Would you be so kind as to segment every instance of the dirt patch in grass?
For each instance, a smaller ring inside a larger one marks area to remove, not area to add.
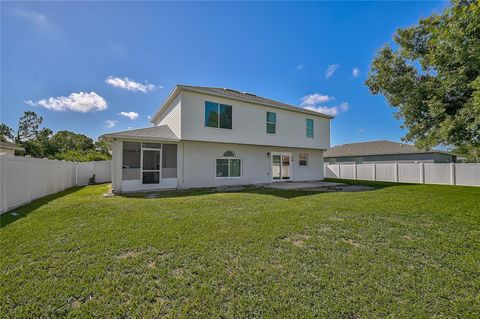
[[[135,251],[127,251],[123,253],[122,254],[117,256],[117,259],[124,259],[137,257],[141,255],[142,253],[143,252]]]
[[[181,268],[177,268],[172,271],[172,275],[176,278],[182,278],[184,274],[184,270]]]
[[[361,244],[357,242],[352,239],[343,239],[341,240],[344,244],[345,243],[358,248],[362,247],[362,244]]]
[[[311,236],[304,234],[296,234],[289,237],[283,238],[283,240],[290,243],[295,246],[300,247],[304,247],[305,245],[305,241],[311,238],[309,237]]]

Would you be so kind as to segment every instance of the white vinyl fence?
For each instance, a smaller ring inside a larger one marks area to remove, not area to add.
[[[420,163],[375,163],[371,164],[324,164],[324,174],[326,178],[354,179],[358,180],[381,181],[407,183],[441,184],[452,185],[475,186],[480,186],[480,163],[452,163],[448,164]]]
[[[62,191],[68,188],[78,185],[87,185],[93,174],[95,174],[95,181],[98,183],[111,181],[111,161],[89,162],[72,162],[2,155],[0,157],[0,214],[4,213],[12,209],[28,203],[35,199]]]

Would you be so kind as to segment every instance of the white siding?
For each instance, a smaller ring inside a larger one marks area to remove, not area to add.
[[[112,160],[111,169],[112,187],[112,191],[118,192],[122,192],[122,168],[123,162],[122,164],[123,158],[123,141],[117,140],[112,143]]]
[[[266,183],[271,183],[271,155],[269,158],[266,152],[287,152],[292,153],[293,157],[292,166],[292,181],[319,180],[323,179],[323,152],[319,150],[274,147],[232,144],[201,142],[194,142],[183,142],[179,144],[179,154],[178,159],[182,162],[178,164],[182,171],[178,175],[178,188],[210,187],[228,185],[240,185]],[[216,159],[222,157],[223,153],[228,150],[233,151],[237,158],[241,158],[242,162],[242,176],[237,178],[216,178]],[[308,166],[298,166],[299,152],[304,152],[308,153]]]
[[[170,128],[178,138],[182,138],[182,118],[181,120],[182,113],[181,108],[182,110],[182,103],[181,99],[183,94],[181,92],[165,109],[160,115],[155,124],[157,126],[162,125],[166,125],[170,127]]]
[[[183,91],[181,103],[181,121],[182,139],[187,140],[264,145],[305,148],[326,149],[330,147],[330,119],[319,116],[312,115],[253,104],[205,94]],[[204,123],[205,101],[208,101],[232,105],[232,130],[205,127]],[[277,116],[276,134],[266,134],[266,111],[275,112]],[[306,138],[306,118],[314,119],[314,138]]]

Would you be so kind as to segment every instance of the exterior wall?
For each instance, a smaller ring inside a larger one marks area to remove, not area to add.
[[[409,154],[387,155],[356,156],[356,157],[325,157],[325,162],[329,162],[331,159],[335,158],[337,163],[355,163],[359,159],[363,160],[363,163],[391,163],[395,162],[400,163],[416,163],[414,162],[423,163],[449,163],[453,161],[452,156],[450,155],[438,153],[424,153],[420,154]]]
[[[171,104],[167,106],[155,123],[156,126],[162,125],[166,125],[170,127],[170,128],[178,138],[182,138],[182,125],[181,127],[182,122],[181,118],[182,114],[181,107],[182,103],[181,102],[182,93],[180,93],[172,102]]]
[[[123,147],[123,141],[119,140],[115,140],[112,144],[112,158],[111,169],[112,187],[112,191],[117,192],[122,192],[122,169]]]
[[[287,147],[295,147],[319,149],[327,149],[330,145],[330,119],[319,116],[312,115],[270,107],[199,93],[183,91],[181,105],[181,119],[182,139],[186,140],[263,145],[271,145]],[[224,129],[205,127],[204,121],[205,101],[208,101],[232,105],[232,129]],[[277,116],[276,134],[266,134],[266,111],[275,112]],[[314,138],[306,138],[306,118],[314,119]]]
[[[178,188],[213,187],[227,185],[244,185],[251,184],[268,183],[272,182],[271,173],[271,154],[269,158],[266,152],[285,152],[292,153],[293,157],[292,164],[292,181],[319,180],[323,180],[323,151],[319,150],[249,145],[204,142],[186,141],[179,144],[178,150],[179,154],[178,158],[179,162],[178,166],[181,171],[178,175]],[[221,158],[224,152],[229,150],[234,152],[237,158],[241,158],[242,162],[242,170],[241,177],[228,178],[216,178],[216,159]],[[299,152],[304,152],[308,153],[308,166],[298,166]]]

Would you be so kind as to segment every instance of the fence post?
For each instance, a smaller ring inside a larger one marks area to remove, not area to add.
[[[337,164],[338,168],[338,177],[340,180],[341,176],[340,169],[340,164]]]
[[[78,162],[76,162],[74,163],[75,167],[75,186],[78,186]]]
[[[456,180],[455,167],[455,163],[451,162],[453,163],[450,163],[450,183],[451,185],[455,185],[456,183],[455,178]]]
[[[357,177],[357,163],[354,163],[354,178],[356,181]]]
[[[0,155],[0,184],[1,182],[0,189],[0,206],[1,204],[0,211],[0,215],[8,210],[7,191],[7,174],[6,176],[7,168],[7,162],[8,158],[7,155]]]
[[[420,183],[423,184],[425,183],[425,178],[424,163],[420,163]]]
[[[399,179],[398,174],[398,164],[396,161],[394,164],[394,182],[397,182],[397,184]]]
[[[373,181],[376,181],[376,163],[373,163]]]

